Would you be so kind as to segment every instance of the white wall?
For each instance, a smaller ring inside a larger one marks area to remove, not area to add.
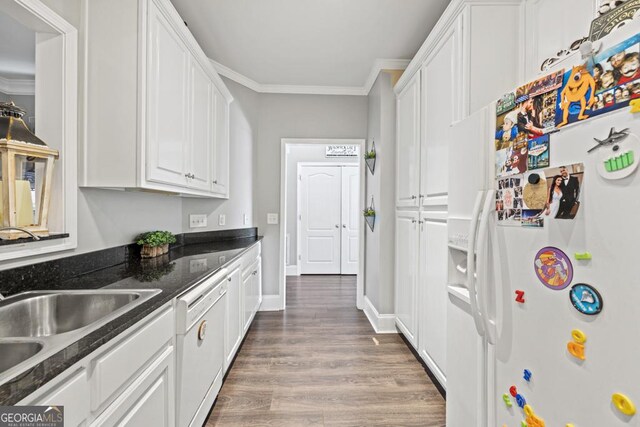
[[[392,77],[383,71],[378,77],[368,96],[368,126],[367,149],[370,149],[372,140],[375,140],[377,156],[374,176],[367,169],[366,176],[366,202],[368,207],[373,195],[376,212],[376,221],[373,233],[366,227],[365,244],[365,295],[380,314],[392,314],[394,310],[394,252],[395,230],[395,162],[396,155],[395,132],[395,95],[392,88]]]
[[[302,162],[335,163],[339,163],[358,164],[362,157],[342,158],[328,158],[325,156],[327,144],[308,144],[304,145],[290,145],[287,157],[287,215],[286,234],[289,234],[290,248],[289,258],[286,265],[296,265],[297,241],[297,186],[299,181],[296,179],[298,164]]]
[[[263,94],[260,97],[260,124],[258,132],[255,211],[255,223],[264,236],[263,245],[263,292],[267,295],[277,295],[279,291],[279,225],[267,225],[267,213],[278,213],[280,209],[280,158],[282,138],[365,138],[367,130],[367,98],[354,96],[293,95]]]
[[[255,168],[257,159],[255,153],[257,141],[259,117],[259,94],[230,80],[222,78],[235,99],[230,106],[230,162],[229,166],[230,196],[228,200],[212,199],[183,198],[182,206],[182,231],[187,232],[195,232],[211,230],[243,228],[253,226]],[[206,228],[189,229],[189,214],[206,214],[208,221]],[[218,226],[219,214],[224,214],[226,218],[226,225]],[[244,225],[243,218],[246,213],[248,217],[248,223]]]

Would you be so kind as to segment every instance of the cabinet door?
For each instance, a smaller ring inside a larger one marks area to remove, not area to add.
[[[418,264],[420,268],[418,282],[419,343],[418,352],[428,366],[441,383],[445,384],[447,300],[448,302],[447,279],[448,253],[447,226],[447,211],[430,211],[421,214],[420,225],[420,245]]]
[[[419,164],[420,130],[420,72],[416,74],[404,89],[398,96],[397,103],[397,130],[396,207],[409,207],[418,206]]]
[[[191,81],[190,100],[190,115],[191,119],[189,153],[189,165],[186,172],[191,175],[188,179],[189,187],[206,191],[210,191],[212,170],[212,155],[214,143],[214,100],[213,85],[209,77],[195,59],[191,59],[190,76]]]
[[[232,362],[242,338],[242,325],[241,302],[241,271],[239,266],[228,275],[225,324],[226,325],[225,342],[225,371]]]
[[[446,205],[448,193],[448,175],[449,171],[448,154],[451,125],[455,119],[455,103],[461,104],[456,94],[460,86],[460,81],[456,77],[454,64],[456,60],[456,31],[450,30],[437,47],[432,55],[428,57],[422,68],[422,108],[421,112],[422,124],[420,155],[420,201],[423,206]]]
[[[253,312],[253,307],[251,293],[252,295],[252,289],[253,275],[251,271],[244,275],[243,274],[241,297],[242,301],[241,305],[242,309],[243,326],[242,333],[244,337],[251,323]]]
[[[175,425],[174,375],[174,356],[173,347],[168,347],[140,377],[127,389],[122,392],[112,405],[107,408],[90,426],[116,426],[123,427],[152,426],[167,427]]]
[[[33,400],[27,399],[19,404],[23,405],[63,406],[65,411],[64,425],[70,427],[83,426],[87,424],[87,420],[89,416],[90,401],[89,397],[90,389],[86,370],[82,368],[70,376],[61,380],[55,379],[51,382],[60,382],[52,386],[48,384],[47,387],[53,387],[45,395]]]
[[[226,100],[218,90],[214,88],[215,118],[215,137],[213,157],[213,175],[211,191],[220,197],[229,198],[229,105]]]
[[[410,212],[396,211],[396,242],[395,275],[395,303],[396,323],[407,339],[417,349],[417,323],[416,310],[417,301],[416,286],[418,270],[417,260],[418,244],[418,212]]]
[[[188,81],[189,55],[188,50],[167,19],[155,6],[153,2],[149,2],[150,10],[148,48],[150,58],[147,70],[147,136],[146,141],[147,165],[146,180],[167,184],[183,186],[187,184],[185,168],[188,162],[188,128],[190,124],[188,117]]]

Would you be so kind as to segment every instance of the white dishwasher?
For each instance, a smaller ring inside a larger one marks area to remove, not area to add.
[[[202,426],[221,386],[223,377],[225,314],[227,283],[227,270],[223,269],[212,276],[178,299],[177,304],[177,388],[176,399],[177,397],[176,414],[178,427]]]

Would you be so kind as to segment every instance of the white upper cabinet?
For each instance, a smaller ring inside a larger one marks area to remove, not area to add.
[[[401,207],[418,207],[419,184],[418,180],[420,169],[420,93],[420,75],[418,72],[398,96],[397,103],[397,153],[396,206]]]
[[[84,85],[85,119],[83,123],[84,144],[81,148],[80,182],[82,186],[110,188],[135,188],[207,197],[229,197],[229,106],[232,96],[172,5],[169,0],[84,0],[85,16],[83,28],[84,58],[86,72]]]
[[[184,169],[188,166],[188,136],[190,125],[188,118],[188,105],[190,97],[188,83],[190,56],[184,44],[169,22],[157,8],[153,7],[150,9],[149,30],[149,64],[147,71],[148,104],[147,109],[147,180],[155,182],[185,186],[187,182]]]
[[[188,164],[186,172],[190,187],[206,191],[211,189],[213,169],[212,165],[214,160],[212,154],[215,148],[214,131],[216,125],[214,103],[214,86],[202,67],[198,64],[196,60],[192,59],[190,69],[191,85],[189,109],[191,113]],[[224,161],[228,162],[227,156]]]
[[[218,90],[214,88],[214,104],[215,114],[214,145],[212,154],[213,164],[213,176],[211,182],[211,191],[218,196],[222,198],[229,198],[229,107],[225,98]]]

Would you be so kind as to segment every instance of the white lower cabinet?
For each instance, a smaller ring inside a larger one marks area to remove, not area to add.
[[[64,406],[65,427],[88,426],[152,426],[156,427],[173,426],[186,427],[190,421],[183,419],[176,421],[177,382],[176,377],[176,310],[174,301],[167,304],[82,360],[23,400],[17,405],[41,405]],[[187,386],[180,391],[188,395],[194,406],[210,405],[215,399],[214,395],[222,384],[223,374],[229,368],[252,321],[262,301],[261,266],[261,248],[259,243],[247,251],[235,264],[228,268],[229,273],[223,281],[226,293],[212,308],[206,318],[210,324],[207,341],[219,346],[215,359],[205,362],[220,367],[211,374],[215,377],[214,383],[205,396],[194,395],[203,393]],[[202,361],[194,354],[181,357],[182,369],[190,365],[208,375]],[[202,414],[206,415],[209,410],[203,410]]]
[[[421,213],[420,218],[419,248],[418,311],[418,353],[442,385],[446,385],[446,371],[447,307],[448,291],[447,293],[448,238],[446,218],[448,212],[430,211]]]
[[[175,399],[175,370],[174,349],[175,333],[173,304],[169,303],[87,357],[19,403],[19,405],[64,405],[66,426],[139,426],[143,425],[173,426]]]
[[[136,427],[145,425],[154,427],[173,426],[174,414],[174,348],[172,346],[165,349],[152,364],[136,379],[132,385],[119,395],[115,402],[109,407],[93,422],[90,426],[125,426]]]
[[[418,259],[418,227],[419,213],[415,211],[396,211],[396,243],[395,300],[396,324],[401,331],[412,345],[417,348],[417,276],[418,272],[416,267]]]
[[[229,268],[231,272],[227,278],[227,300],[226,298],[227,309],[225,319],[225,362],[224,369],[227,370],[233,360],[241,342],[243,334],[241,306],[241,266],[239,262],[238,264]]]

